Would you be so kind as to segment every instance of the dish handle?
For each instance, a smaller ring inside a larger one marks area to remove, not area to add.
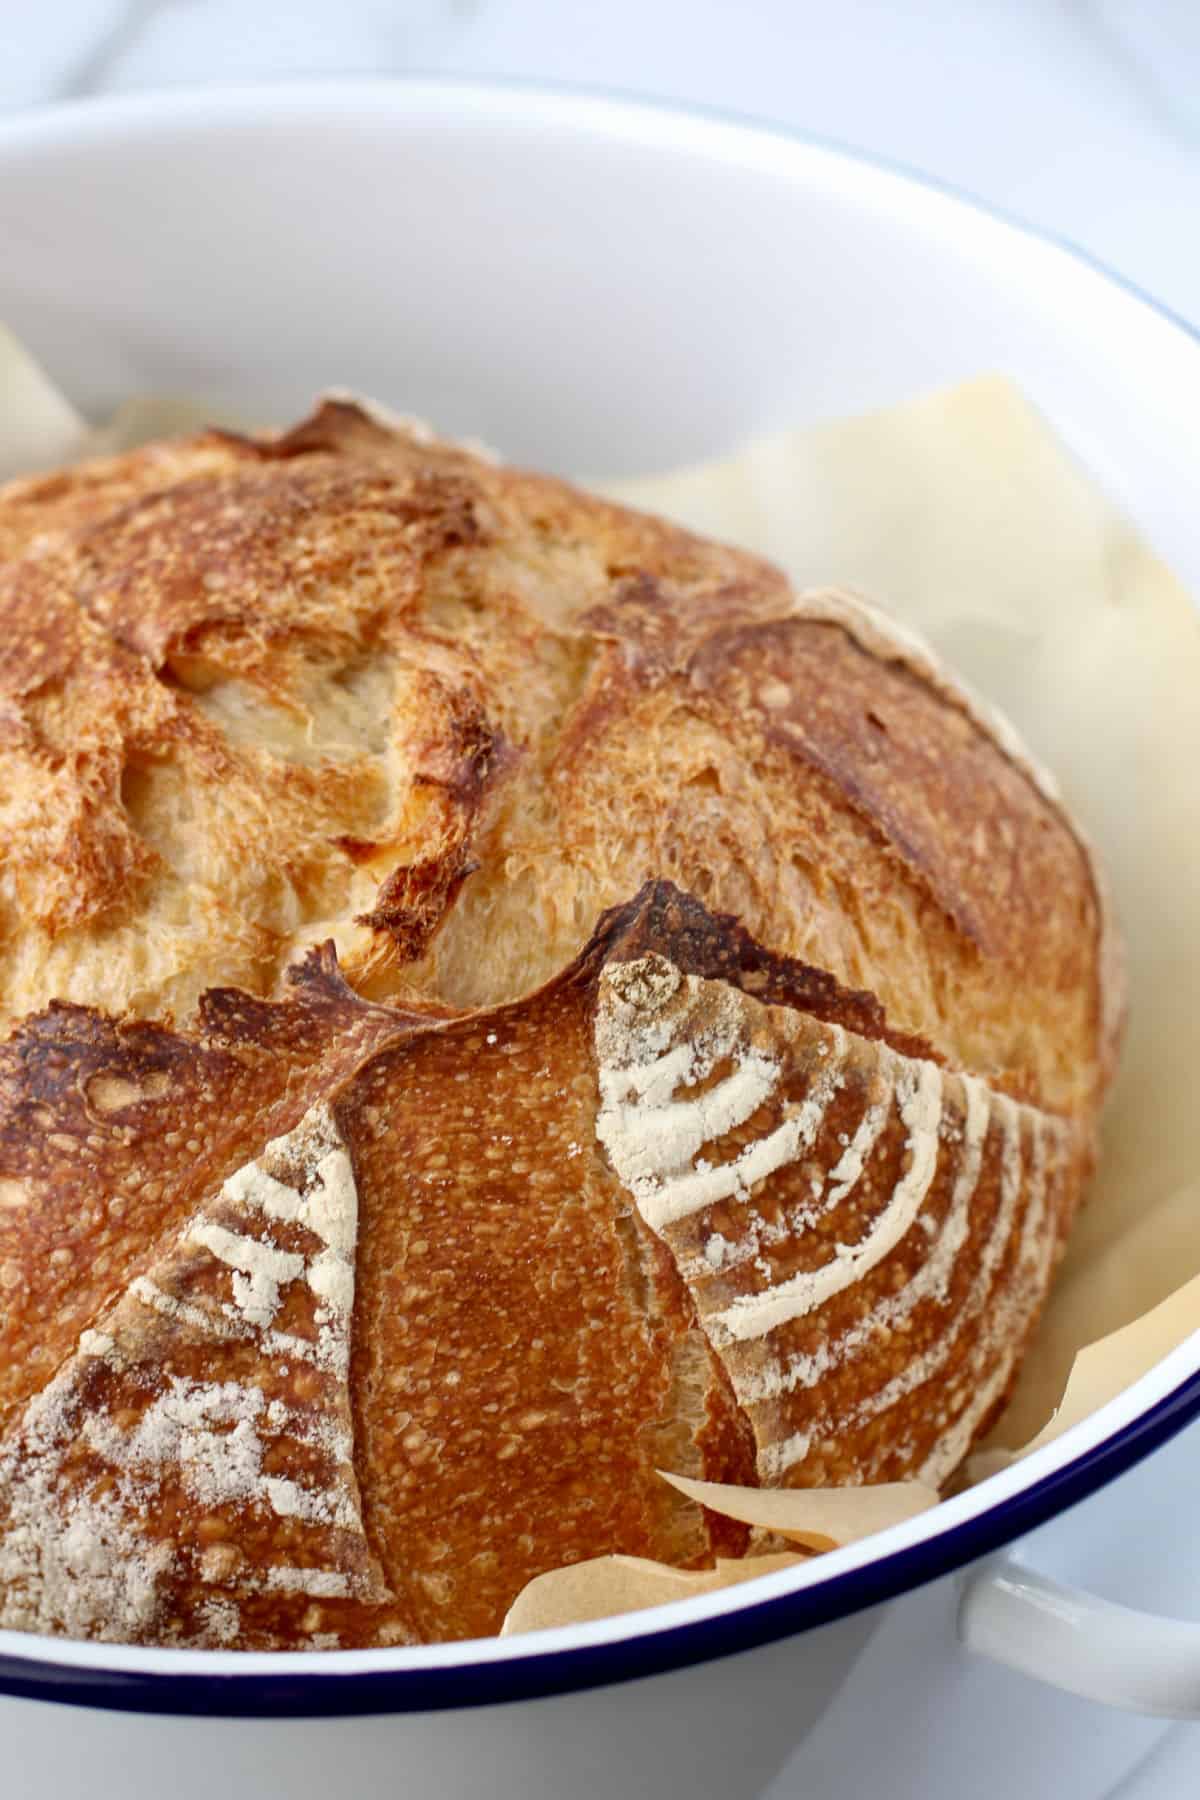
[[[1154,1716],[1200,1720],[1200,1625],[1153,1614],[1108,1601],[1081,1588],[1062,1585],[1009,1555],[970,1573],[964,1583],[958,1613],[958,1634],[965,1647],[1047,1684],[1105,1705]]]

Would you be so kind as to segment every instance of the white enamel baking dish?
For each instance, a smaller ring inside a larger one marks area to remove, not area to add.
[[[1195,473],[1200,341],[1144,298],[1071,253],[909,176],[810,141],[713,116],[516,86],[417,81],[289,86],[143,97],[19,115],[0,123],[0,310],[81,406],[98,412],[132,390],[201,394],[256,417],[296,414],[320,385],[356,387],[539,467],[634,473],[696,459],[757,431],[882,403],[990,367],[1014,374],[1197,593],[1200,589]],[[836,1697],[855,1699],[856,1657],[885,1619],[934,1606],[946,1637],[1096,1700],[1171,1716],[1200,1716],[1200,1626],[1115,1609],[996,1554],[1154,1450],[1200,1411],[1200,1343],[1193,1340],[1096,1416],[1008,1472],[879,1538],[749,1586],[630,1617],[504,1641],[304,1657],[118,1649],[0,1636],[0,1745],[5,1795],[65,1793],[68,1768],[98,1794],[203,1796],[390,1792],[584,1797],[643,1793],[659,1780],[696,1795],[755,1794]]]

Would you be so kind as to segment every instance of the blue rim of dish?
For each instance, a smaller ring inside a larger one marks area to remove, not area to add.
[[[211,1674],[92,1668],[12,1656],[0,1656],[0,1692],[18,1697],[140,1713],[221,1717],[336,1717],[440,1711],[518,1702],[637,1680],[742,1652],[847,1618],[978,1561],[1084,1500],[1160,1447],[1200,1415],[1200,1373],[1194,1375],[1109,1439],[1002,1503],[938,1535],[796,1592],[742,1606],[719,1616],[602,1644],[515,1656],[501,1661],[420,1669]]]
[[[0,1692],[16,1697],[146,1714],[249,1718],[339,1717],[453,1710],[521,1701],[632,1681],[735,1654],[836,1622],[975,1563],[1085,1500],[1167,1442],[1200,1415],[1200,1370],[1121,1429],[1022,1491],[937,1535],[797,1591],[742,1606],[718,1616],[604,1643],[479,1663],[417,1669],[212,1674],[78,1666],[37,1657],[0,1654]],[[628,110],[693,118],[831,153],[950,199],[1084,265],[1200,345],[1200,329],[1078,244],[1038,228],[952,184],[903,163],[774,121],[701,104],[633,95],[610,89],[514,78],[479,79],[415,71],[382,79],[337,76],[326,82],[259,82],[190,90],[210,100],[259,88],[306,88],[442,86],[484,92],[505,91],[617,105]],[[114,102],[99,98],[38,109],[40,114],[85,114],[104,110]],[[118,105],[128,110],[132,97],[121,95]]]

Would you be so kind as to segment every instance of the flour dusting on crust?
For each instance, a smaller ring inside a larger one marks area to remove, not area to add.
[[[787,1008],[768,1007],[733,986],[687,975],[654,953],[603,970],[595,1026],[600,1102],[596,1135],[645,1220],[667,1243],[756,1434],[760,1480],[816,1484],[846,1478],[889,1480],[901,1455],[935,1486],[951,1472],[1007,1386],[1022,1341],[1048,1289],[1080,1146],[1077,1128],[967,1076]],[[903,1404],[929,1382],[928,1406]]]
[[[295,1596],[298,1626],[310,1638],[338,1634],[325,1602],[380,1604],[386,1597],[366,1545],[355,1478],[347,1384],[358,1201],[349,1154],[327,1107],[321,1106],[226,1181],[213,1203],[190,1221],[166,1256],[135,1282],[97,1328],[83,1332],[75,1354],[31,1404],[0,1456],[0,1624],[102,1639],[219,1645],[256,1642],[256,1600],[269,1594],[278,1631],[280,1595]]]

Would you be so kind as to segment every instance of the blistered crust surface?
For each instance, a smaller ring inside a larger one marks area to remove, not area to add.
[[[849,596],[793,596],[779,573],[756,559],[382,422],[336,400],[289,433],[258,441],[215,432],[0,490],[0,822],[0,1003],[10,1024],[56,997],[141,1016],[187,1018],[206,987],[231,983],[266,996],[308,946],[332,936],[349,981],[371,997],[419,996],[463,1008],[513,998],[545,981],[581,947],[598,914],[659,874],[740,918],[758,940],[876,996],[896,1026],[1023,1099],[1078,1109],[1094,1104],[1119,1005],[1098,975],[1102,918],[1089,857],[1042,780],[982,709]]]

